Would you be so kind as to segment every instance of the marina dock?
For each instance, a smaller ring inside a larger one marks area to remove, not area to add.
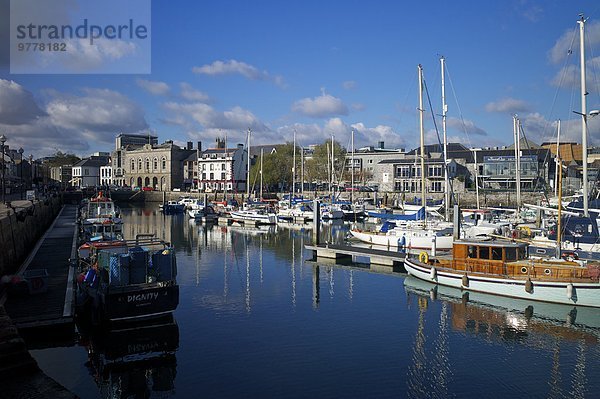
[[[322,258],[340,260],[347,259],[351,259],[354,257],[361,257],[369,259],[370,264],[396,267],[403,266],[406,253],[402,251],[393,251],[369,248],[331,244],[321,244],[319,245],[305,245],[305,248],[313,251],[314,257],[317,259]]]
[[[58,327],[73,328],[73,282],[74,266],[69,263],[69,259],[75,259],[77,238],[77,205],[65,205],[50,227],[38,242],[20,268],[18,274],[23,276],[27,281],[27,291],[20,290],[7,296],[5,307],[7,313],[19,330],[41,327]]]

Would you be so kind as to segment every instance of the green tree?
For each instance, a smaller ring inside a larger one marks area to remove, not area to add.
[[[305,165],[305,176],[307,181],[328,184],[330,179],[331,169],[331,141],[325,141],[324,143],[316,146],[314,150],[312,158],[306,160]],[[334,141],[333,145],[334,155],[334,171],[335,175],[333,179],[334,184],[337,184],[344,179],[346,150],[339,142]]]
[[[74,154],[68,153],[64,153],[58,150],[46,163],[51,167],[57,167],[65,165],[73,165],[81,160],[81,159]]]
[[[277,189],[280,183],[287,187],[291,187],[292,179],[293,150],[294,151],[293,143],[288,143],[278,147],[274,153],[263,154],[263,190],[271,189]],[[250,172],[250,181],[251,187],[255,190],[260,190],[260,154],[252,166]],[[299,150],[297,146],[296,152],[297,162],[299,165]]]

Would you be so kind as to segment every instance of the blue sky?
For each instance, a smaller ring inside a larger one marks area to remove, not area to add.
[[[449,139],[471,146],[509,145],[512,141],[512,114],[518,114],[527,137],[539,143],[556,139],[555,121],[561,118],[564,140],[581,141],[580,119],[571,110],[580,110],[579,85],[578,13],[590,18],[587,23],[588,110],[600,108],[600,4],[596,1],[433,1],[411,2],[387,1],[311,1],[295,2],[269,1],[151,1],[152,74],[94,74],[32,75],[11,74],[8,65],[8,0],[0,0],[2,20],[0,36],[4,50],[0,60],[0,131],[9,138],[8,144],[40,157],[60,150],[83,155],[112,149],[117,132],[157,134],[161,142],[170,139],[178,143],[202,141],[206,149],[226,133],[231,144],[243,142],[249,126],[254,144],[290,142],[296,129],[299,145],[320,144],[333,135],[342,145],[349,146],[350,130],[354,130],[357,147],[385,142],[387,147],[415,148],[419,142],[417,65],[422,63],[434,113],[441,114],[439,55],[445,56],[447,68],[446,84]],[[600,146],[600,118],[589,120],[589,142]],[[40,0],[39,15],[47,11],[44,7],[72,7],[78,0],[55,0],[55,4]],[[426,107],[426,143],[437,142],[428,104]],[[567,56],[573,38],[573,55]]]

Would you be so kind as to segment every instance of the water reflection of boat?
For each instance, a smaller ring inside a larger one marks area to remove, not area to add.
[[[89,360],[86,365],[93,376],[103,398],[149,397],[155,395],[163,395],[173,393],[176,373],[176,358],[175,353],[179,345],[179,330],[174,318],[170,316],[154,320],[150,323],[129,323],[108,331],[100,331],[94,330],[91,335],[86,335],[85,329],[82,330],[82,339],[87,347]]]
[[[404,281],[405,290],[409,293],[414,293],[422,297],[427,297],[433,300],[440,300],[460,305],[459,307],[453,306],[453,325],[465,324],[466,320],[458,323],[455,321],[468,313],[470,318],[477,313],[486,316],[481,320],[503,320],[512,328],[518,328],[536,329],[536,325],[543,323],[545,329],[561,335],[565,338],[572,336],[579,336],[577,327],[585,327],[587,332],[594,332],[596,336],[600,337],[600,314],[597,309],[585,307],[547,303],[493,295],[483,293],[466,291],[455,288],[433,284],[408,275]],[[460,306],[468,306],[470,311],[461,310]]]
[[[247,235],[253,235],[272,234],[277,231],[277,227],[274,225],[261,225],[256,227],[246,226],[237,226],[232,225],[226,227],[230,232],[235,233]]]

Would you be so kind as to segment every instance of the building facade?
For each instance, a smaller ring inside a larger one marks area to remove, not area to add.
[[[111,155],[112,161],[112,172],[111,172],[113,184],[119,186],[129,185],[129,183],[125,181],[123,159],[123,152],[129,150],[138,149],[145,145],[158,145],[158,136],[148,135],[124,134],[118,134],[115,139],[115,151],[113,151]]]
[[[107,165],[107,160],[102,158],[94,157],[81,160],[72,166],[72,174],[71,185],[79,188],[90,187],[95,187],[100,185],[100,168]]]
[[[181,188],[184,179],[183,168],[183,161],[196,151],[194,150],[182,149],[170,140],[162,144],[157,145],[151,144],[146,144],[138,148],[121,151],[120,172],[123,174],[118,176],[115,172],[114,178],[124,182],[124,184],[133,188],[138,187],[138,188],[149,187],[155,190],[164,191],[169,191],[175,188]]]
[[[56,167],[50,167],[50,175],[51,179],[59,184],[61,188],[64,188],[71,185],[72,175],[72,171],[73,165],[63,165]]]
[[[105,186],[109,186],[113,185],[112,171],[112,167],[111,164],[109,164],[100,167],[100,185]]]

